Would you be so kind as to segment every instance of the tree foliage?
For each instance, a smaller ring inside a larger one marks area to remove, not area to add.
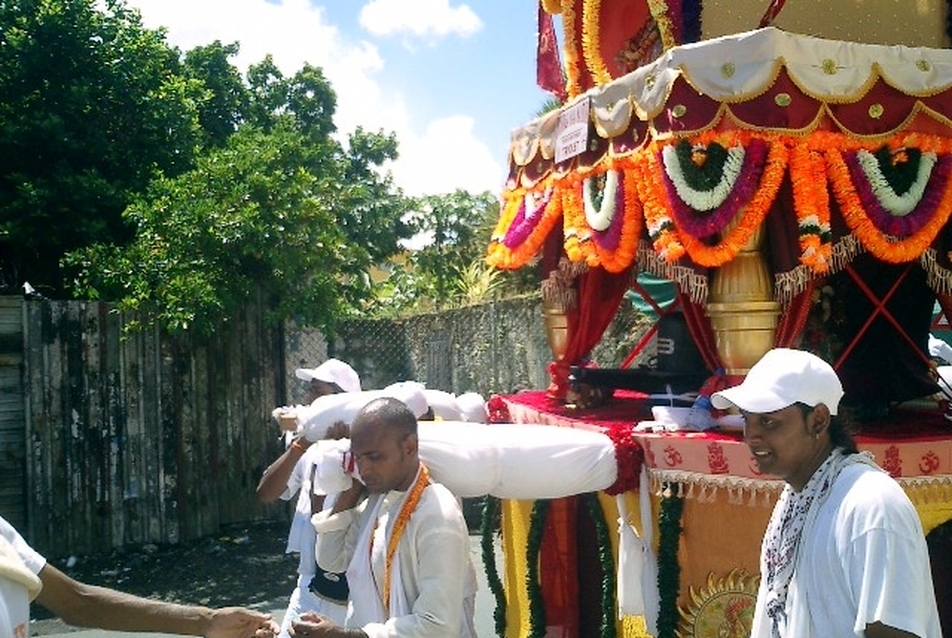
[[[389,257],[409,231],[402,225],[403,199],[374,167],[397,154],[393,137],[355,131],[346,150],[332,137],[335,96],[319,69],[307,67],[286,79],[268,58],[249,72],[248,122],[241,123],[221,148],[209,148],[197,161],[194,169],[177,177],[159,179],[126,210],[125,217],[136,230],[135,240],[127,246],[99,244],[71,254],[68,262],[81,272],[76,288],[88,297],[119,300],[124,308],[149,310],[167,329],[209,331],[259,293],[267,294],[276,319],[290,318],[331,332],[338,318],[357,311],[370,294],[369,267],[375,260]]]
[[[156,174],[175,175],[191,168],[200,139],[198,108],[203,96],[201,84],[184,76],[178,54],[165,44],[163,32],[143,28],[138,14],[116,0],[15,0],[0,3],[0,275],[2,282],[13,286],[26,280],[59,293],[63,288],[58,260],[66,251],[95,242],[123,243],[132,235],[121,214],[134,193],[142,190]]]

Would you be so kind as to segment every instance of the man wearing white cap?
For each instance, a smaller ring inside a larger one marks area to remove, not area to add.
[[[331,358],[315,368],[298,368],[295,372],[297,378],[309,383],[309,394],[306,402],[310,402],[321,396],[344,392],[361,392],[361,386],[359,377],[355,370],[348,364],[335,358]]]
[[[287,638],[291,621],[302,613],[312,611],[343,621],[346,611],[348,591],[345,575],[332,573],[317,568],[315,553],[316,533],[310,522],[311,515],[331,505],[335,496],[314,494],[314,476],[319,455],[318,447],[304,436],[293,440],[282,455],[265,470],[256,491],[261,502],[272,502],[278,498],[288,500],[297,494],[296,506],[289,533],[287,551],[299,554],[298,579],[283,620],[280,637]],[[309,404],[323,396],[345,392],[361,392],[361,387],[358,373],[345,362],[331,358],[315,368],[298,368],[295,373],[297,378],[308,383],[308,394],[305,400]],[[337,433],[343,436],[345,430]]]
[[[712,394],[714,408],[739,410],[745,419],[744,438],[761,472],[782,477],[786,484],[774,509],[762,543],[760,563],[761,579],[753,620],[751,638],[896,637],[942,638],[927,548],[918,515],[901,486],[871,461],[869,454],[859,453],[850,433],[835,417],[844,390],[833,367],[809,352],[779,348],[770,351],[752,367],[740,385]]]

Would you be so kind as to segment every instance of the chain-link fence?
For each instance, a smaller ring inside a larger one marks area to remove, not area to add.
[[[286,356],[289,402],[300,402],[304,392],[303,384],[294,377],[295,367],[314,367],[331,356],[347,361],[359,372],[364,389],[379,388],[396,381],[415,380],[425,383],[427,387],[455,393],[474,391],[488,397],[496,393],[511,393],[519,389],[544,389],[549,383],[546,369],[553,356],[547,340],[541,300],[538,295],[497,301],[439,312],[396,318],[369,318],[345,321],[330,344],[318,331],[289,326],[286,332]],[[625,297],[613,321],[592,353],[592,359],[602,368],[619,368],[651,325],[651,319],[639,311],[629,299]],[[654,339],[628,365],[648,365],[654,356]]]

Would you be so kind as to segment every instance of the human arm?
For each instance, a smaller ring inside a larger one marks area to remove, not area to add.
[[[347,628],[339,626],[325,616],[311,612],[306,612],[297,620],[292,622],[293,635],[297,638],[310,638],[314,637],[327,638],[367,638],[367,634],[361,628]]]
[[[136,596],[111,589],[87,584],[75,580],[48,564],[38,573],[44,587],[35,601],[71,625],[114,630],[158,632],[218,638],[234,638],[269,637],[278,631],[269,614],[236,607],[214,609],[198,606],[175,604]]]
[[[911,633],[885,625],[879,622],[866,625],[865,634],[866,638],[922,638],[916,636],[916,634]]]
[[[289,481],[299,461],[312,443],[305,439],[301,438],[295,440],[264,472],[256,489],[259,500],[264,503],[270,503],[281,497],[288,488]]]
[[[365,487],[355,479],[351,487],[338,494],[333,507],[312,516],[312,524],[317,532],[316,551],[316,561],[322,569],[335,572],[342,572],[346,570],[350,562],[360,529],[360,513]]]

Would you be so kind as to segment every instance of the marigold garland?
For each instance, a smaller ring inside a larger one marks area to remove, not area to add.
[[[559,188],[552,182],[547,180],[530,191],[523,188],[515,188],[504,193],[501,217],[492,234],[486,260],[489,265],[501,269],[518,269],[525,265],[531,258],[537,254],[549,233],[562,216],[561,196],[557,192]],[[536,196],[546,203],[541,212],[534,215],[526,215],[527,197],[531,203]],[[551,189],[551,195],[544,194]]]
[[[734,258],[760,226],[775,198],[786,170],[788,152],[785,145],[778,139],[770,141],[762,140],[769,148],[761,176],[749,199],[737,202],[740,217],[736,224],[718,244],[709,246],[673,221],[677,218],[675,204],[667,195],[665,181],[656,177],[662,174],[659,144],[650,144],[641,156],[641,174],[639,178],[639,187],[650,238],[656,250],[669,264],[686,252],[696,264],[707,267],[718,267]],[[726,146],[745,142],[748,149],[752,146],[750,136],[739,133],[729,136]],[[706,144],[708,138],[701,136],[699,143]]]
[[[798,221],[799,243],[801,251],[800,262],[819,275],[829,272],[832,252],[832,234],[830,224],[830,216],[829,195],[827,190],[826,167],[822,154],[803,143],[796,143],[790,151],[790,170],[795,208]]]
[[[601,0],[584,0],[582,7],[582,28],[581,41],[583,55],[588,69],[597,85],[607,84],[613,79],[601,57],[600,46],[601,48],[600,30]]]
[[[672,263],[684,256],[685,248],[681,243],[666,205],[664,194],[658,192],[657,177],[661,168],[656,148],[653,143],[637,155],[637,159],[632,166],[638,194],[643,206],[643,211],[649,238],[656,253],[667,263]]]
[[[880,195],[875,191],[892,191],[891,186],[873,183],[862,165],[862,153],[869,154],[861,149],[855,153],[844,153],[843,158],[849,171],[852,183],[867,215],[881,233],[895,237],[909,237],[919,231],[932,217],[939,202],[932,195],[943,186],[949,178],[951,157],[947,154],[938,159],[932,152],[921,156],[926,160],[922,164],[930,169],[928,174],[917,184],[918,188],[905,194],[914,196],[904,203],[907,211],[903,214],[887,210]]]
[[[566,72],[566,89],[569,100],[579,95],[581,81],[577,51],[578,43],[576,37],[574,0],[562,0],[561,9],[564,40],[564,48]]]
[[[573,262],[583,262],[590,267],[598,266],[598,259],[591,238],[591,230],[585,219],[583,197],[583,183],[584,177],[578,173],[573,173],[566,178],[562,194],[564,248],[567,258]]]
[[[415,511],[424,491],[430,484],[429,472],[426,465],[420,463],[418,474],[401,507],[392,527],[388,541],[385,556],[385,571],[382,592],[384,607],[389,614],[390,606],[390,600],[392,565],[399,543],[409,519]]]
[[[632,264],[637,253],[639,237],[642,229],[643,212],[636,186],[636,181],[633,169],[622,170],[621,164],[609,162],[606,168],[587,175],[572,173],[562,181],[563,189],[564,249],[571,262],[583,262],[590,267],[601,267],[612,273],[622,272]],[[589,180],[589,189],[595,188],[592,182],[612,170],[617,176],[617,180],[613,179],[605,182],[616,182],[615,193],[601,192],[601,198],[614,197],[614,211],[609,224],[603,231],[595,230],[588,221],[586,214],[585,180]]]
[[[760,227],[775,199],[786,170],[787,158],[787,147],[782,143],[776,141],[771,143],[766,165],[761,178],[759,186],[738,215],[742,215],[736,224],[718,244],[709,247],[699,239],[687,233],[680,233],[681,239],[687,253],[696,264],[707,267],[718,267],[733,259]]]
[[[722,232],[751,198],[761,180],[768,152],[767,143],[753,138],[746,149],[739,145],[732,147],[726,154],[727,161],[721,163],[722,175],[713,188],[709,189],[710,197],[703,197],[704,193],[691,188],[687,183],[690,169],[685,167],[668,152],[669,146],[662,151],[666,171],[659,177],[664,183],[669,205],[679,232],[700,239],[705,239]],[[721,146],[713,142],[708,148]],[[690,161],[688,167],[695,166]]]
[[[855,188],[846,161],[838,148],[827,147],[825,153],[827,161],[827,172],[847,225],[869,252],[878,259],[890,263],[906,263],[917,259],[933,242],[952,214],[952,179],[947,179],[937,188],[928,189],[924,199],[929,198],[929,207],[936,211],[919,230],[906,238],[892,237],[881,232],[869,217]]]

